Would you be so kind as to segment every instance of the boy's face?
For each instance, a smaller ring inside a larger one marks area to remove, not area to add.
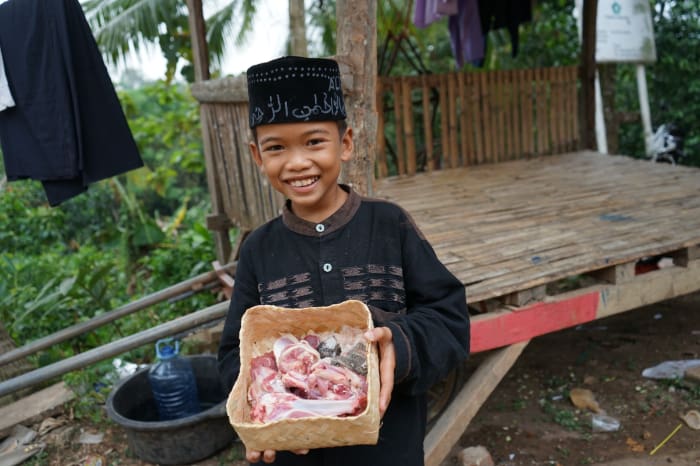
[[[264,125],[256,127],[258,144],[251,143],[250,148],[255,161],[275,189],[291,200],[292,208],[296,215],[307,220],[318,222],[323,220],[336,211],[345,202],[346,194],[337,184],[342,162],[350,160],[353,148],[351,128],[346,129],[343,135],[339,135],[338,124],[334,121],[321,121]]]

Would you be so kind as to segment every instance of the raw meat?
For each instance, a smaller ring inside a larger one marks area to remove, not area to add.
[[[367,347],[360,330],[346,327],[339,333],[309,334],[300,339],[290,334],[283,335],[274,342],[272,351],[251,359],[251,382],[248,392],[248,399],[251,406],[251,420],[262,422],[312,416],[333,416],[356,415],[365,410],[367,403],[366,359]],[[321,357],[320,350],[327,354],[325,348],[338,357]]]

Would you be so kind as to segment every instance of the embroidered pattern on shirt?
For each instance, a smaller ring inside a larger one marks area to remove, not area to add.
[[[402,268],[398,266],[388,266],[382,265],[371,264],[364,266],[357,266],[345,268],[341,270],[344,282],[344,287],[347,299],[354,299],[369,303],[378,301],[395,303],[404,306],[406,301],[406,296],[403,281],[403,275]]]
[[[258,284],[258,289],[260,296],[261,304],[272,305],[291,308],[311,307],[316,305],[313,296],[314,292],[310,282],[311,273],[302,273],[285,277],[272,281]]]

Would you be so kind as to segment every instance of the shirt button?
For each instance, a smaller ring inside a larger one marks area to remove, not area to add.
[[[324,266],[322,267],[324,272],[330,272],[332,269],[332,265],[330,263],[326,263],[322,265]]]
[[[322,224],[317,224],[315,228],[317,232],[321,233],[324,232],[325,228],[326,227]]]

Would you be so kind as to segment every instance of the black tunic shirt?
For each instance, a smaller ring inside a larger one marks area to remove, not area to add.
[[[455,365],[467,358],[469,346],[469,324],[464,287],[442,264],[411,218],[403,209],[389,202],[362,197],[345,187],[349,192],[348,199],[338,211],[320,223],[309,222],[294,215],[288,202],[282,215],[254,231],[242,244],[230,308],[223,331],[219,354],[220,371],[226,388],[231,388],[239,372],[239,334],[241,317],[246,309],[259,303],[293,308],[330,305],[349,299],[361,300],[370,307],[376,326],[388,326],[392,332],[396,353],[395,385],[394,394],[380,434],[380,444],[393,405],[400,406],[400,396],[423,399],[423,394]],[[423,412],[417,416],[419,425],[415,426],[420,453],[425,420]],[[372,464],[381,464],[374,455]]]

